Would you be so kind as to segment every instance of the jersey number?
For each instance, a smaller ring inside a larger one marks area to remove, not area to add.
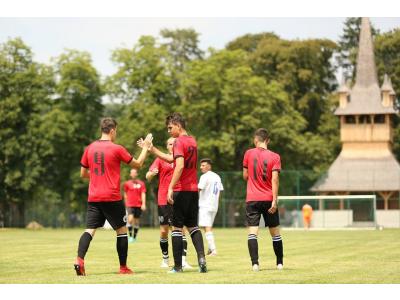
[[[97,166],[94,170],[94,173],[99,176],[100,176],[104,175],[105,169],[105,157],[104,152],[95,152],[94,155],[94,163],[98,165],[100,167],[100,171],[98,167]]]
[[[196,161],[194,157],[194,156],[196,149],[195,147],[191,146],[189,146],[188,149],[188,156],[184,163],[185,168],[188,169],[192,169],[197,167],[196,165]]]
[[[262,173],[262,177],[263,181],[267,181],[267,160],[263,160]],[[254,179],[257,179],[257,171],[258,161],[259,160],[255,159],[253,161],[253,171]]]
[[[213,194],[216,195],[218,194],[219,190],[218,186],[218,182],[215,182],[214,185],[213,190]]]

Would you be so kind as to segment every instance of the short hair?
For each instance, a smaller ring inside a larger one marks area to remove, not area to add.
[[[212,165],[212,160],[209,158],[204,158],[200,160],[200,163],[203,163],[204,162],[209,164]]]
[[[166,118],[166,125],[167,127],[170,123],[174,124],[178,124],[181,125],[182,128],[186,128],[186,122],[182,115],[179,113],[174,112],[174,113],[169,114]]]
[[[264,128],[260,128],[256,130],[254,134],[254,138],[255,136],[260,142],[264,142],[268,140],[269,139],[269,135],[268,131]]]
[[[111,129],[115,129],[117,127],[117,123],[113,118],[109,117],[106,117],[102,119],[100,123],[101,132],[104,133],[109,134],[111,130]]]

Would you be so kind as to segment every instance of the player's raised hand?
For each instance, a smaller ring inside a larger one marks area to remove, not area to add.
[[[141,139],[137,140],[137,145],[141,148],[145,147],[144,146],[144,142],[143,138],[139,138]]]
[[[151,133],[150,133],[148,134],[147,135],[143,143],[144,143],[144,146],[147,147],[148,151],[149,150],[152,148],[153,144],[152,145],[153,137]]]
[[[159,172],[160,171],[156,168],[152,169],[151,172],[155,175],[157,175]]]

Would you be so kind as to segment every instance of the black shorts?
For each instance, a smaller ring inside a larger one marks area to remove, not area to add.
[[[172,226],[179,228],[183,228],[183,226],[190,227],[194,227],[198,226],[198,215],[199,205],[198,207],[199,199],[198,192],[186,191],[180,191],[178,192],[174,192],[173,195],[174,204],[173,205],[173,211]]]
[[[104,226],[105,220],[109,222],[113,229],[115,230],[126,225],[126,222],[124,221],[125,213],[125,206],[122,200],[118,201],[102,202],[88,202],[87,211],[87,229],[95,229]]]
[[[159,205],[158,207],[158,211],[159,221],[160,225],[171,225],[172,223],[173,212],[173,208],[172,205],[168,204],[166,205]]]
[[[142,211],[140,207],[127,207],[126,209],[128,213],[128,215],[132,215],[137,219],[141,217]]]
[[[272,201],[252,201],[250,202],[246,202],[246,220],[247,226],[259,226],[261,215],[263,216],[265,223],[265,227],[272,227],[270,228],[276,227],[280,225],[279,218],[279,213],[277,209],[274,214],[270,214],[267,209],[271,208]]]

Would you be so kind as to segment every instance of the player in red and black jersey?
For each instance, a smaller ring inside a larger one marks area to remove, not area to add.
[[[259,223],[262,214],[267,228],[268,226],[272,238],[273,248],[276,256],[277,269],[283,269],[283,246],[279,228],[278,198],[279,180],[279,173],[281,169],[280,155],[267,149],[269,138],[267,130],[262,128],[256,130],[253,140],[255,147],[246,151],[243,162],[243,177],[247,182],[246,211],[246,218],[248,229],[248,247],[254,272],[259,270],[258,251],[258,244],[257,240]]]
[[[198,226],[198,203],[197,168],[197,144],[195,139],[191,136],[189,136],[185,128],[185,119],[178,113],[172,113],[166,117],[166,125],[168,129],[168,133],[175,138],[172,155],[161,152],[156,147],[152,147],[150,151],[158,157],[170,163],[174,162],[174,170],[171,181],[168,187],[167,198],[168,202],[173,205],[173,218],[172,223],[173,227],[172,236],[172,244],[175,266],[169,273],[182,272],[182,230],[185,225],[188,229],[198,256],[199,272],[204,273],[207,271],[202,234]]]
[[[151,181],[155,176],[159,176],[158,193],[157,199],[158,205],[158,211],[160,227],[160,246],[163,258],[161,264],[162,268],[169,268],[168,237],[169,228],[172,223],[173,209],[172,205],[167,202],[168,187],[171,181],[174,169],[174,164],[165,161],[157,157],[150,167],[146,175],[146,180]],[[182,262],[182,266],[184,269],[188,269],[192,268],[186,260],[187,250],[187,242],[185,234],[183,232],[183,243]],[[167,149],[169,154],[173,154],[173,147],[175,139],[171,137],[167,141]],[[140,141],[138,146],[142,146]]]
[[[114,143],[117,133],[117,122],[111,118],[103,118],[100,123],[101,129],[101,138],[88,146],[84,152],[81,161],[81,177],[89,179],[88,201],[87,212],[87,228],[79,240],[78,255],[74,265],[77,275],[85,275],[84,258],[97,228],[102,227],[106,219],[117,233],[117,241],[116,245],[120,264],[120,274],[130,274],[133,272],[126,266],[128,246],[127,230],[124,222],[125,213],[125,207],[120,192],[120,163],[123,162],[134,168],[140,168],[143,164],[152,141],[152,137],[149,133],[144,142],[145,146],[142,150],[137,160],[122,146]]]
[[[140,219],[142,211],[146,211],[146,188],[145,183],[137,178],[138,174],[138,170],[135,168],[131,168],[130,174],[131,180],[126,181],[123,186],[124,190],[124,194],[125,204],[128,214],[128,224],[131,224],[128,228],[129,232],[129,242],[132,243],[136,240],[140,225]],[[134,231],[132,237],[132,226]]]

